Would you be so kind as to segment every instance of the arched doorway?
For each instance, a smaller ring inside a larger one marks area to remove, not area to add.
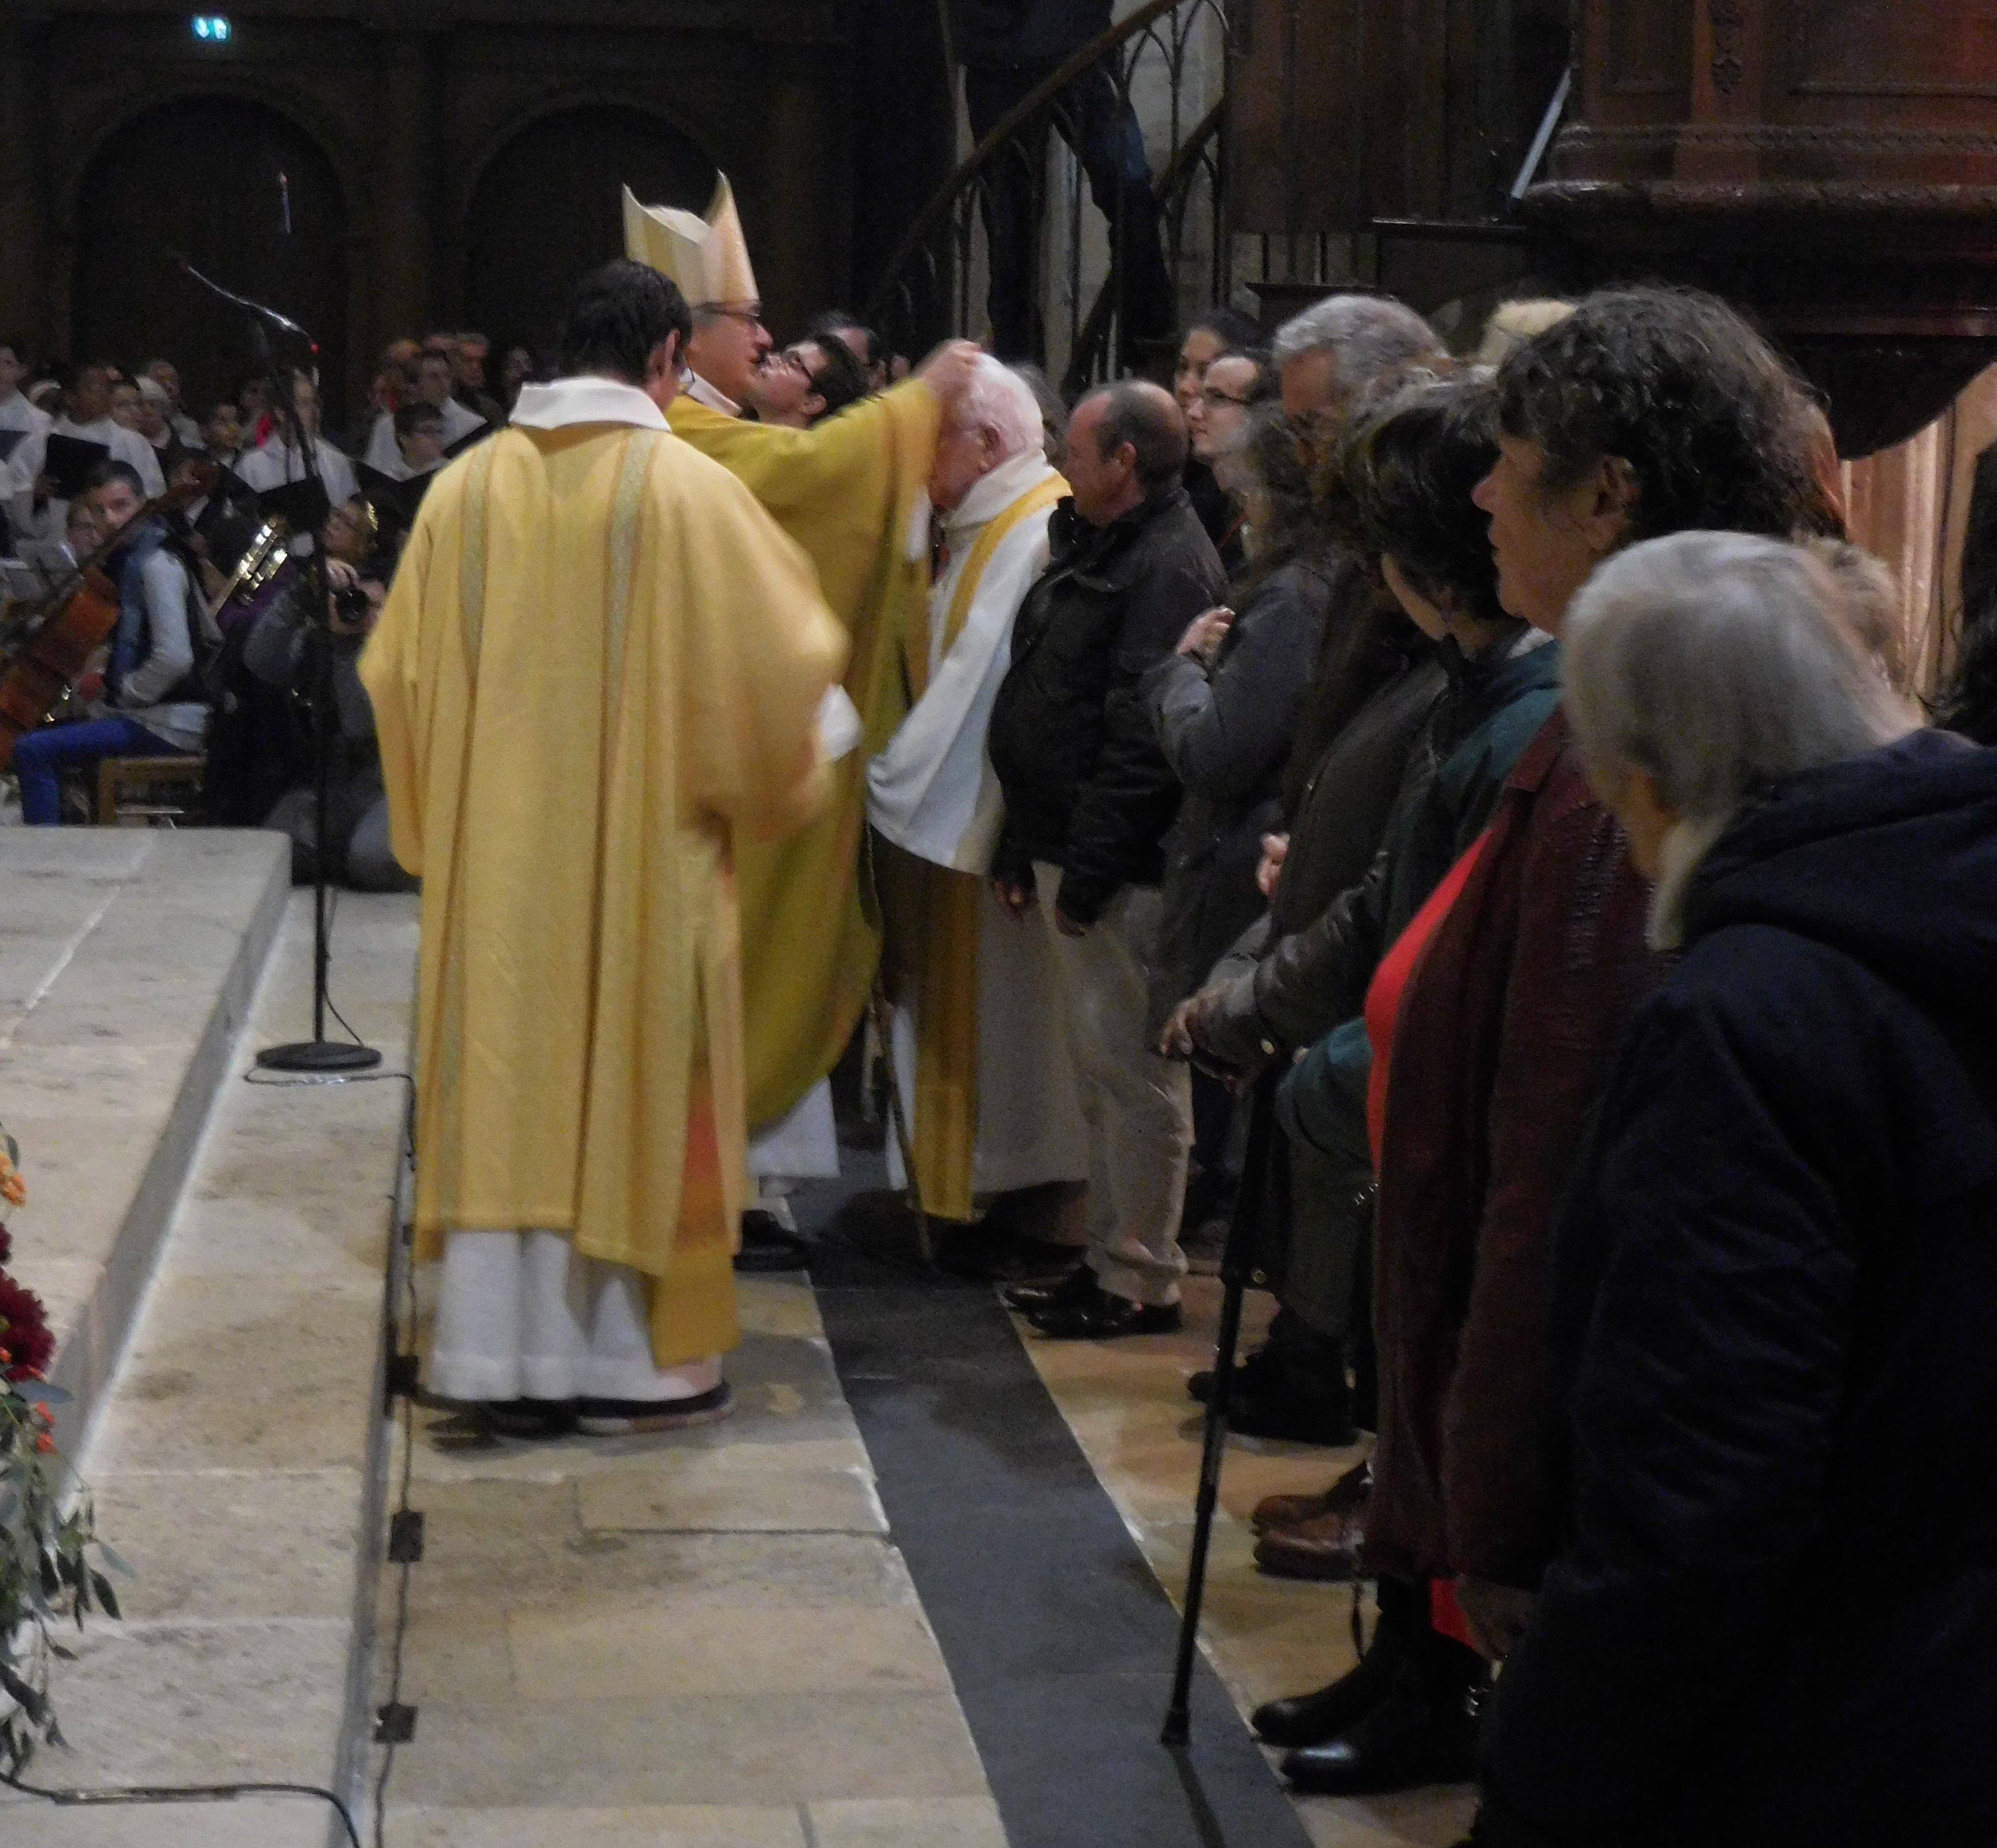
[[[704,209],[715,181],[716,167],[690,140],[654,116],[629,107],[585,107],[561,112],[532,123],[499,150],[477,182],[468,215],[464,299],[467,321],[499,343],[525,343],[544,354],[552,348],[564,301],[574,283],[591,268],[623,253],[619,188],[627,184],[646,202]]]
[[[346,376],[347,294],[345,198],[330,161],[302,128],[274,110],[234,98],[190,98],[151,109],[115,131],[92,158],[78,192],[74,357],[110,357],[130,366],[164,355],[181,367],[187,402],[203,407],[257,363],[245,317],[214,300],[178,270],[178,255],[233,291],[274,306],[316,337],[333,428]],[[281,346],[280,360],[297,357]]]

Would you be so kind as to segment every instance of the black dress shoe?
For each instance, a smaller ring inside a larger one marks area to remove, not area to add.
[[[1271,1746],[1288,1749],[1316,1746],[1334,1739],[1355,1726],[1387,1697],[1406,1650],[1404,1639],[1392,1629],[1383,1626],[1376,1633],[1371,1645],[1352,1670],[1323,1688],[1303,1695],[1274,1700],[1257,1708],[1251,1716],[1251,1726],[1260,1741]]]
[[[1064,1274],[1048,1281],[1017,1284],[1002,1289],[1000,1295],[1008,1307],[1020,1313],[1031,1315],[1088,1299],[1099,1289],[1092,1269],[1085,1260],[1074,1264]]]
[[[1357,1442],[1349,1391],[1310,1395],[1280,1380],[1272,1386],[1260,1390],[1237,1388],[1230,1399],[1227,1424],[1235,1435],[1340,1448]]]
[[[1067,1278],[1074,1268],[1077,1254],[1073,1246],[1050,1245],[988,1223],[947,1232],[936,1241],[936,1267],[950,1274],[1025,1288],[1043,1288]]]
[[[725,1380],[708,1392],[693,1397],[657,1402],[585,1398],[577,1403],[575,1423],[584,1435],[618,1436],[674,1431],[718,1422],[733,1410],[733,1394]]]
[[[532,1440],[569,1436],[577,1427],[578,1401],[557,1401],[523,1398],[503,1402],[481,1402],[475,1408],[476,1417],[495,1435]]]
[[[1271,1348],[1266,1346],[1250,1352],[1234,1369],[1230,1403],[1239,1403],[1245,1395],[1279,1385],[1281,1377],[1281,1363]],[[1195,1372],[1187,1380],[1187,1391],[1191,1398],[1202,1405],[1210,1403],[1216,1377],[1216,1369],[1208,1368]]]
[[[1471,1712],[1472,1689],[1466,1688],[1451,1698],[1434,1687],[1411,1657],[1400,1663],[1385,1698],[1347,1730],[1323,1743],[1290,1751],[1281,1762],[1281,1772],[1298,1790],[1314,1794],[1352,1796],[1473,1781],[1475,1775],[1475,1721]]]
[[[1089,1294],[1065,1303],[1054,1304],[1028,1315],[1029,1324],[1045,1337],[1059,1339],[1104,1339],[1122,1336],[1174,1333],[1182,1325],[1182,1311],[1179,1304],[1146,1305],[1102,1289],[1091,1272]]]
[[[742,1246],[733,1258],[733,1270],[740,1274],[774,1274],[805,1269],[809,1253],[809,1244],[801,1235],[787,1229],[775,1215],[762,1208],[750,1208],[742,1214]]]

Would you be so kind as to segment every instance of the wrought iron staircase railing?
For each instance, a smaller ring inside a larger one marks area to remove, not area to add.
[[[1051,73],[992,127],[924,208],[889,259],[864,311],[902,349],[915,350],[943,334],[980,336],[988,330],[982,295],[991,282],[993,214],[1026,213],[1027,275],[1003,278],[1033,305],[1021,350],[1001,357],[1028,359],[1057,373],[1068,393],[1150,358],[1147,340],[1179,319],[1182,309],[1223,298],[1229,267],[1223,157],[1228,62],[1228,19],[1223,0],[1149,0]],[[1085,209],[1089,181],[1078,156],[1087,109],[1103,107],[1105,80],[1113,110],[1147,122],[1148,202],[1118,173],[1110,212]],[[1132,205],[1152,210],[1172,301],[1140,300],[1133,274],[1147,269]]]

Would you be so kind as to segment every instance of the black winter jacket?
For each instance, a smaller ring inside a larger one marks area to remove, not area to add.
[[[1161,939],[1153,981],[1154,1025],[1202,984],[1216,960],[1265,908],[1254,880],[1264,834],[1281,826],[1281,787],[1300,706],[1324,629],[1332,584],[1325,564],[1300,557],[1277,567],[1247,591],[1209,669],[1194,657],[1171,654],[1146,675],[1143,690],[1164,756],[1185,791],[1177,818],[1165,840]]]
[[[961,63],[975,70],[1043,66],[1050,71],[1109,28],[1112,20],[1112,0],[954,0],[951,9],[954,53]]]
[[[1483,1742],[1488,1797],[1478,1839],[1506,1848],[1873,1848],[1882,1843],[1979,1848],[1997,1840],[1997,754],[1930,732],[1785,784],[1726,830],[1695,876],[1686,901],[1685,957],[1635,1017],[1582,1160],[1559,1240],[1552,1352],[1571,1536],[1499,1683]]]
[[[1078,924],[1092,925],[1125,884],[1157,885],[1163,869],[1161,842],[1179,805],[1179,783],[1162,755],[1140,688],[1143,674],[1173,650],[1192,619],[1221,602],[1226,584],[1219,559],[1182,489],[1175,487],[1099,529],[1078,519],[1071,499],[1058,504],[1050,525],[1050,564],[1026,595],[1014,626],[1010,667],[996,697],[987,743],[1005,800],[1006,817],[992,866],[993,877],[1030,886],[1035,859],[1062,867],[1061,911]]]

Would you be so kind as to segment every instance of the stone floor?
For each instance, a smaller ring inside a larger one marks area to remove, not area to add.
[[[1200,1456],[1201,1424],[1184,1384],[1193,1370],[1211,1365],[1220,1297],[1217,1280],[1195,1277],[1187,1281],[1185,1324],[1178,1334],[1104,1343],[1050,1343],[1023,1333],[1030,1357],[1154,1571],[1176,1604],[1183,1598]],[[1204,1650],[1244,1714],[1266,1700],[1323,1685],[1354,1665],[1349,1590],[1268,1577],[1254,1569],[1250,1513],[1265,1495],[1319,1491],[1364,1453],[1232,1439],[1223,1470],[1202,1622]],[[1467,1832],[1474,1801],[1467,1788],[1359,1800],[1300,1798],[1297,1808],[1317,1848],[1449,1848]],[[1259,1339],[1272,1306],[1267,1298],[1251,1294],[1246,1309],[1243,1350]]]
[[[417,1411],[407,1464],[427,1546],[411,1570],[400,1697],[418,1711],[414,1739],[388,1755],[366,1742],[366,1717],[388,1691],[398,1571],[376,1572],[382,1483],[400,1481],[402,1437],[378,1415],[383,1283],[404,1088],[398,1081],[282,1087],[243,1084],[254,1046],[303,1033],[311,956],[309,905],[284,895],[281,849],[255,836],[0,833],[0,1114],[21,1136],[35,1204],[16,1219],[24,1273],[55,1307],[81,1413],[96,1413],[81,1457],[106,1534],[135,1567],[122,1624],[93,1624],[57,1687],[71,1750],[45,1755],[38,1774],[64,1785],[279,1777],[358,1793],[388,1764],[387,1840],[396,1847],[1006,1848],[995,1781],[1030,1842],[1094,1847],[1060,1828],[1064,1779],[1102,1776],[1040,1708],[1124,1682],[1131,1718],[1111,1728],[1142,1841],[1142,1806],[1188,1777],[1155,1746],[1161,1639],[1181,1584],[1199,1433],[1182,1384],[1211,1348],[1214,1289],[1196,1283],[1181,1336],[1096,1346],[1026,1343],[1030,1367],[988,1291],[943,1303],[920,1273],[885,1293],[849,1281],[840,1302],[854,1353],[854,1401],[899,1445],[903,1496],[922,1490],[923,1433],[1031,1499],[1036,1469],[1064,1484],[1052,1557],[1030,1570],[1000,1536],[1034,1529],[1035,1510],[938,1509],[923,1543],[974,1533],[983,1557],[919,1580],[897,1541],[811,1287],[800,1278],[746,1281],[733,1419],[674,1437],[457,1447],[436,1411]],[[1259,1579],[1250,1566],[1247,1512],[1264,1492],[1321,1487],[1347,1456],[1238,1442],[1230,1451],[1208,1607],[1207,1788],[1275,1829],[1214,1824],[1213,1840],[1288,1839],[1292,1818],[1228,1707],[1317,1684],[1350,1663],[1345,1593]],[[0,1841],[33,1848],[314,1848],[333,1839],[324,1806],[281,1799],[195,1808],[61,1810],[0,1801]],[[404,1062],[416,927],[412,900],[347,898],[335,929],[334,999],[394,1074]],[[1322,1848],[1444,1848],[1468,1820],[1464,1792],[1299,1808],[1304,1832]],[[940,1349],[915,1370],[910,1314],[985,1343],[984,1359]],[[983,1571],[1009,1596],[981,1627],[970,1619]],[[1087,1547],[1112,1564],[1112,1585],[1074,1565]],[[990,1777],[965,1717],[974,1698],[985,1728]]]
[[[426,1516],[426,1557],[412,1570],[402,1698],[419,1708],[416,1739],[397,1752],[388,1806],[390,1841],[423,1848],[550,1848],[571,1843],[753,1848],[1002,1848],[1005,1839],[942,1657],[881,1512],[869,1462],[833,1369],[811,1288],[801,1280],[745,1279],[740,1294],[745,1343],[729,1366],[738,1410],[723,1424],[673,1436],[448,1448],[440,1414],[418,1415],[411,1500]],[[393,1573],[383,1583],[383,1633],[392,1622]],[[390,1663],[378,1657],[377,1698],[385,1698]]]

